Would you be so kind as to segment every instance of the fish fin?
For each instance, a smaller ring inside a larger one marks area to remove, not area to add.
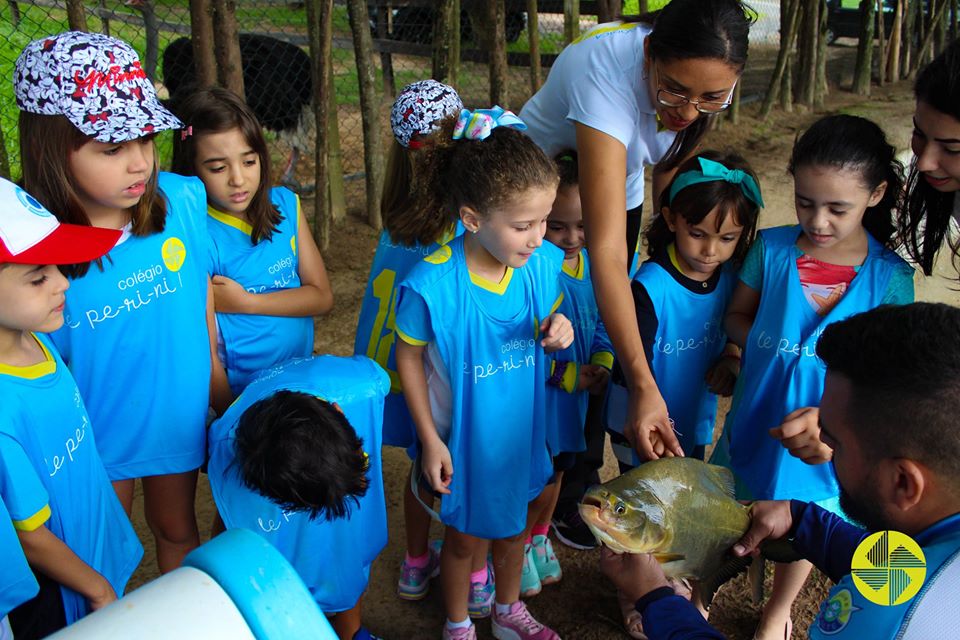
[[[729,468],[717,465],[707,464],[708,470],[710,475],[716,483],[723,494],[731,498],[735,498],[735,481],[733,473]]]
[[[766,561],[762,558],[758,558],[750,564],[747,571],[748,575],[748,581],[750,585],[751,597],[753,604],[760,605],[763,601],[765,569]]]
[[[683,554],[671,553],[652,553],[653,557],[660,563],[664,563],[681,560],[685,559],[687,557]]]
[[[699,594],[703,607],[709,608],[713,598],[717,591],[723,584],[745,571],[753,559],[749,556],[743,557],[732,557],[714,574],[705,578],[699,582]]]

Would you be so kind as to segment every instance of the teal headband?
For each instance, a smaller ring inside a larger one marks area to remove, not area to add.
[[[721,163],[703,157],[699,157],[700,170],[693,170],[682,173],[675,178],[670,189],[668,204],[672,203],[677,194],[686,187],[696,184],[717,181],[722,181],[732,184],[738,185],[746,198],[762,209],[764,205],[760,190],[756,181],[752,176],[740,169],[729,169]]]

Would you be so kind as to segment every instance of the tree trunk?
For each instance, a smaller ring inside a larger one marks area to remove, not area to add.
[[[944,49],[946,45],[947,27],[946,18],[949,14],[949,5],[952,4],[951,0],[938,0],[938,4],[942,4],[944,9],[943,15],[935,25],[934,48],[934,56],[939,55]]]
[[[88,31],[87,21],[82,2],[82,0],[67,0],[66,5],[69,29],[75,31]]]
[[[378,231],[381,227],[381,216],[380,205],[383,180],[383,169],[382,146],[380,137],[381,105],[381,97],[376,88],[376,75],[373,60],[372,40],[369,29],[369,20],[366,0],[348,0],[347,5],[354,46],[360,93],[364,146],[364,162],[366,174],[366,203],[368,224]]]
[[[154,0],[142,0],[138,7],[143,16],[146,42],[144,65],[147,76],[152,80],[157,79],[157,68],[159,56],[159,31],[160,27],[155,12]]]
[[[190,0],[191,37],[197,84],[199,88],[211,87],[217,84],[217,74],[213,22],[213,8],[211,0]]]
[[[237,94],[240,98],[245,96],[242,68],[242,63],[239,45],[236,17],[236,0],[214,0],[214,23],[216,50],[218,57],[218,77],[221,85]]]
[[[916,16],[916,12],[910,0],[904,0],[904,16],[902,32],[901,53],[901,62],[900,66],[902,78],[907,78],[912,64],[912,58],[914,54],[914,43],[916,36],[914,32]]]
[[[328,100],[327,137],[327,144],[329,195],[329,208],[331,220],[337,222],[344,219],[346,215],[345,189],[343,176],[342,157],[340,140],[336,90],[335,90],[332,66],[332,56],[328,56],[327,61],[328,67],[327,76],[329,83],[321,98]]]
[[[872,78],[872,65],[875,29],[876,6],[873,0],[860,0],[861,24],[855,68],[852,86],[852,90],[856,95],[869,96],[871,92]]]
[[[803,12],[801,24],[801,33],[799,53],[799,85],[797,89],[797,103],[809,108],[813,108],[815,92],[817,64],[816,66],[819,25],[818,17],[820,0],[801,0],[803,4]]]
[[[442,82],[446,81],[449,72],[450,58],[450,51],[452,39],[451,33],[453,6],[453,0],[437,0],[436,9],[434,13],[432,60],[432,78]]]
[[[450,59],[448,73],[448,84],[455,87],[459,84],[459,79],[461,48],[461,4],[460,0],[453,0],[450,36],[451,40],[450,51]]]
[[[564,44],[568,45],[574,41],[579,35],[580,30],[579,27],[580,14],[579,5],[579,0],[564,0]]]
[[[541,70],[540,49],[539,26],[537,0],[527,0],[527,25],[529,46],[530,62],[529,70],[530,74],[531,95],[535,94],[539,89],[541,84]]]
[[[797,54],[793,51],[788,51],[786,66],[787,71],[783,74],[782,83],[780,91],[780,102],[781,108],[784,112],[789,113],[793,112],[793,74],[794,60]],[[800,0],[793,0],[798,2]]]
[[[619,19],[622,13],[622,2],[615,0],[598,0],[597,3],[598,19],[598,23],[602,23],[611,22]]]
[[[2,127],[0,127],[0,176],[10,181],[12,177],[10,173],[10,163],[8,153],[8,151],[3,133]]]
[[[788,62],[797,36],[798,18],[800,6],[800,0],[784,0],[781,10],[781,33],[780,46],[776,63],[761,110],[761,118],[768,117],[778,97],[785,98],[788,102],[792,102],[792,96],[782,96],[781,91],[785,76],[789,76],[791,72]]]
[[[381,66],[383,77],[383,90],[385,95],[395,96],[396,92],[395,80],[392,62],[392,53],[385,51],[380,53]],[[388,4],[377,7],[377,38],[383,40],[387,39],[389,23],[391,16],[391,6]]]
[[[926,53],[930,50],[931,44],[936,30],[936,26],[942,20],[948,6],[948,2],[942,2],[937,5],[935,14],[931,17],[930,26],[926,31],[925,35],[919,47],[919,53],[916,58],[914,72],[918,69],[926,57]]]
[[[877,20],[878,42],[878,83],[880,87],[886,85],[886,43],[885,24],[883,16],[883,0],[876,0],[877,8]]]
[[[887,60],[887,77],[894,82],[900,79],[900,62],[902,34],[903,10],[904,0],[897,0],[891,32],[889,40],[890,45]]]
[[[8,0],[8,5],[10,9],[11,15],[11,21],[14,27],[18,27],[22,18],[18,3],[14,0]]]
[[[505,25],[505,0],[491,0],[488,4],[488,19],[487,40],[489,44],[489,66],[490,100],[491,104],[508,108],[509,101],[508,94],[508,70],[506,52]]]
[[[827,11],[826,0],[821,0],[818,4],[818,14],[817,19],[818,23],[817,34],[815,83],[814,94],[814,107],[821,110],[824,106],[825,98],[829,91],[826,76],[827,40]]]
[[[329,137],[328,125],[329,109],[328,97],[324,95],[325,90],[332,85],[331,78],[331,60],[333,0],[305,0],[314,92],[312,103],[314,107],[316,132],[316,142],[314,152],[316,194],[314,222],[314,235],[321,250],[325,252],[329,248],[331,215],[328,198],[323,196],[330,191],[327,156]]]

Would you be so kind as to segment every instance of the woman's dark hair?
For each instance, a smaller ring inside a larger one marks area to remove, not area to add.
[[[647,40],[650,61],[668,61],[705,58],[723,61],[741,74],[747,61],[749,29],[753,21],[752,12],[739,0],[673,0],[660,10],[637,16],[625,17],[624,22],[639,22],[653,26]],[[695,151],[711,124],[713,115],[701,114],[696,120],[678,134],[664,157],[658,164],[662,169],[672,169]]]
[[[363,443],[341,411],[331,403],[308,393],[282,390],[253,404],[242,414],[235,432],[235,464],[245,486],[269,499],[285,510],[307,512],[310,518],[317,518],[322,512],[328,520],[348,516],[351,508],[367,491],[368,459],[362,448]]]
[[[900,200],[904,182],[902,165],[896,158],[896,148],[888,143],[885,134],[877,124],[865,118],[849,115],[833,115],[822,118],[809,127],[796,141],[788,165],[788,171],[792,174],[802,166],[818,166],[857,171],[865,188],[871,192],[886,181],[886,187],[883,197],[876,205],[867,208],[862,221],[863,226],[877,241],[891,249],[895,247],[893,216]]]
[[[93,140],[78,129],[64,116],[37,114],[21,111],[19,117],[20,156],[22,173],[21,186],[56,216],[60,222],[90,227],[90,220],[83,206],[69,164],[70,154]],[[157,154],[152,135],[139,140],[151,144],[154,161],[154,171],[146,182],[143,196],[131,209],[131,233],[136,236],[146,236],[163,231],[167,212],[166,199],[159,190]],[[92,262],[61,266],[60,270],[69,278],[79,278],[86,274],[93,263],[102,269],[102,258]]]
[[[197,146],[198,138],[203,135],[238,129],[258,157],[260,166],[260,178],[256,194],[251,200],[245,214],[252,228],[251,240],[254,245],[271,237],[283,217],[270,200],[271,178],[270,156],[260,123],[251,109],[237,94],[220,87],[210,87],[195,91],[174,106],[175,113],[184,123],[190,135],[174,134],[172,171],[181,175],[196,176]]]
[[[669,208],[673,216],[680,216],[692,225],[699,224],[714,209],[719,207],[715,229],[720,230],[728,215],[732,214],[736,223],[744,227],[731,260],[738,267],[743,262],[755,236],[760,207],[744,195],[740,185],[720,180],[693,184],[680,190],[671,203],[669,197],[670,191],[677,178],[688,171],[700,171],[700,166],[698,158],[702,157],[719,163],[732,170],[740,170],[749,175],[759,184],[759,180],[745,159],[733,152],[705,151],[681,164],[673,179],[661,193],[659,209]],[[645,232],[648,255],[654,257],[664,251],[675,239],[675,233],[670,230],[664,215],[656,215]]]
[[[931,275],[937,254],[948,238],[956,192],[943,193],[935,189],[924,180],[917,168],[917,162],[915,158],[911,165],[907,183],[907,197],[898,214],[898,227],[901,242],[911,258],[917,262],[926,275]],[[914,91],[917,102],[922,102],[940,112],[960,121],[960,41],[955,41],[919,73],[916,80]],[[950,242],[955,269],[960,273],[960,239]]]
[[[530,138],[520,131],[504,126],[495,127],[485,140],[453,139],[452,135],[457,118],[451,117],[442,121],[438,129],[428,139],[428,143],[422,150],[422,172],[415,184],[417,208],[422,211],[447,210],[447,223],[458,220],[460,206],[469,206],[483,216],[492,210],[512,202],[515,197],[533,188],[556,188],[558,181],[556,166]]]

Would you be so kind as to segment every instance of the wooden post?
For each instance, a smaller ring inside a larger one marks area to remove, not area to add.
[[[330,223],[330,210],[328,198],[324,197],[330,190],[327,159],[328,133],[328,99],[323,92],[332,85],[330,76],[331,64],[332,24],[333,0],[305,0],[306,7],[314,93],[312,101],[315,115],[316,139],[314,159],[316,192],[314,222],[314,233],[321,252],[329,249]]]
[[[506,53],[505,22],[505,0],[492,0],[488,3],[489,9],[489,23],[488,36],[490,44],[489,51],[489,57],[490,101],[492,105],[499,105],[506,109],[509,103],[507,74],[508,70]]]
[[[339,130],[337,97],[334,82],[332,64],[332,56],[327,56],[327,63],[329,67],[327,74],[330,83],[325,92],[328,101],[327,152],[329,170],[328,174],[329,182],[329,208],[331,219],[334,223],[346,218],[346,211],[345,192]]]
[[[378,231],[382,226],[380,206],[384,170],[380,136],[381,126],[381,99],[376,87],[376,79],[366,0],[348,0],[347,6],[353,39],[360,95],[364,144],[364,160],[366,175],[366,203],[368,223]]]
[[[541,70],[538,9],[537,0],[527,0],[527,22],[530,62],[529,70],[530,74],[531,95],[535,94],[540,88],[542,75]]]
[[[155,11],[154,0],[141,0],[139,4],[135,5],[142,14],[144,21],[146,45],[144,62],[145,72],[151,80],[157,79],[157,68],[159,57],[159,25]]]
[[[580,17],[579,4],[579,0],[564,0],[564,41],[565,45],[570,45],[579,35],[579,21]]]
[[[383,88],[384,94],[391,96],[395,96],[396,92],[395,80],[391,53],[385,51],[380,53],[380,57],[383,80]],[[388,29],[391,16],[391,6],[388,1],[386,4],[377,6],[377,38],[383,40],[387,38],[388,34]]]
[[[451,32],[453,13],[453,0],[437,0],[437,6],[434,14],[432,60],[432,78],[442,82],[446,81],[449,73],[451,44],[453,39]]]
[[[852,91],[858,95],[869,96],[871,92],[872,80],[872,69],[873,43],[875,32],[875,12],[876,6],[873,0],[861,0],[860,6],[861,14],[861,22],[857,54],[852,87]]]
[[[67,0],[66,5],[69,29],[75,31],[88,31],[87,21],[82,2],[82,0]]]
[[[217,76],[213,22],[213,8],[211,0],[190,0],[191,36],[193,55],[196,73],[196,80],[199,87],[209,87],[217,84]]]
[[[214,0],[214,12],[215,47],[218,57],[218,78],[221,85],[242,97],[245,97],[242,69],[242,61],[239,47],[238,32],[236,20],[236,0]]]

